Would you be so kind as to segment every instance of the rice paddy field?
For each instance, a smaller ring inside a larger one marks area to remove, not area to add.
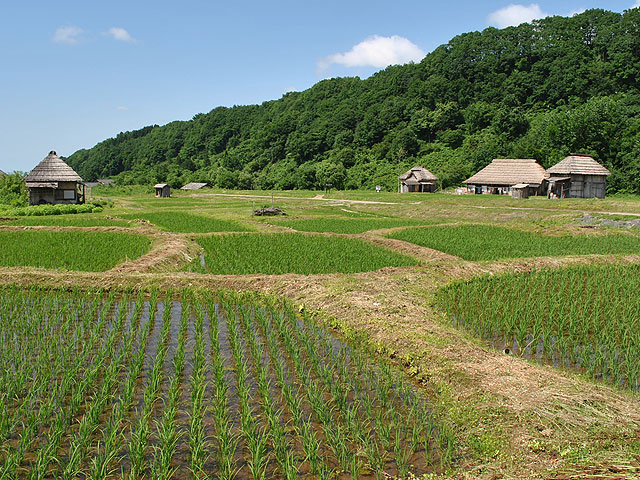
[[[0,225],[23,226],[67,226],[84,227],[107,226],[115,226],[126,227],[130,225],[129,221],[120,219],[101,217],[91,214],[75,214],[73,215],[34,216],[23,217],[5,220],[0,221]]]
[[[210,478],[335,478],[344,474],[352,478],[388,478],[381,472],[401,476],[443,471],[453,459],[453,435],[414,386],[387,365],[374,362],[365,350],[349,347],[296,314],[286,303],[265,302],[252,295],[225,294],[209,295],[183,290],[179,296],[122,292],[60,292],[10,289],[0,292],[0,318],[3,336],[0,352],[0,468],[2,478]]]
[[[146,188],[117,187],[92,191],[105,206],[102,212],[0,220],[0,479],[338,479],[432,480],[437,479],[635,479],[640,477],[640,237],[634,220],[640,217],[640,200],[630,196],[583,200],[515,199],[489,195],[407,194],[363,192],[176,192],[170,199],[156,199]],[[281,208],[286,217],[253,217],[252,210],[266,205]],[[585,225],[584,217],[626,220]]]
[[[598,254],[633,254],[640,251],[640,237],[635,235],[621,234],[596,235],[592,236],[582,235],[543,235],[516,229],[490,225],[455,225],[408,229],[391,233],[389,237],[442,251],[471,261],[513,258]]]
[[[499,348],[543,362],[578,370],[595,379],[601,379],[619,387],[634,390],[640,389],[640,298],[640,266],[609,266],[596,268],[576,267],[562,270],[477,278],[467,282],[455,283],[441,290],[437,297],[439,305],[447,312],[453,324],[470,330],[475,334],[490,341]]]
[[[327,232],[345,234],[358,234],[373,230],[416,225],[425,225],[438,223],[432,220],[419,220],[388,218],[313,218],[309,219],[297,219],[274,221],[268,222],[277,225],[285,226],[299,231],[308,232]]]
[[[56,231],[45,231],[23,230],[21,231],[0,231],[0,265],[12,267],[17,266],[29,266],[56,269],[90,271],[105,271],[124,261],[137,258],[147,252],[150,247],[150,242],[147,237],[135,234],[106,232]]]
[[[419,261],[405,255],[370,244],[362,240],[349,238],[314,235],[300,235],[293,233],[280,233],[276,234],[232,234],[218,235],[196,239],[205,251],[200,261],[196,260],[189,268],[198,272],[217,274],[254,274],[258,273],[274,275],[288,273],[311,274],[336,273],[351,273],[376,270],[384,267],[416,265]]]
[[[187,232],[196,233],[250,231],[251,229],[233,221],[194,214],[186,213],[182,211],[164,211],[162,212],[148,212],[122,215],[123,218],[132,219],[142,219],[155,225],[164,231],[175,232]]]

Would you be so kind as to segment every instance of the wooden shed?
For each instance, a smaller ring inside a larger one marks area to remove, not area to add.
[[[170,197],[170,188],[168,184],[164,183],[162,184],[157,184],[154,186],[155,190],[155,196],[158,197]]]
[[[191,182],[179,188],[182,190],[197,190],[210,186],[206,183],[195,182]]]
[[[420,166],[415,166],[399,177],[400,183],[400,193],[415,192],[426,192],[431,193],[435,192],[437,177],[424,167]]]
[[[547,170],[549,176],[549,184],[547,194],[549,198],[604,198],[606,191],[606,178],[612,173],[589,155],[584,154],[572,153],[557,164]]]
[[[30,205],[52,204],[79,204],[84,203],[85,199],[83,180],[72,168],[59,158],[55,151],[51,151],[24,179],[29,192],[29,201]]]
[[[467,192],[475,194],[490,194],[513,195],[515,188],[516,198],[528,198],[529,196],[544,195],[548,175],[543,167],[534,159],[494,159],[491,163],[464,182],[467,186]]]

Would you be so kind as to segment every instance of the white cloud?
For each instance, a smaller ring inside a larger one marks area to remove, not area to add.
[[[112,27],[108,30],[107,34],[111,36],[112,38],[116,40],[130,43],[134,43],[136,41],[130,34],[126,29],[119,27]]]
[[[636,1],[632,7],[630,8],[635,8],[640,7],[640,0],[636,0]]]
[[[63,27],[59,27],[55,32],[52,40],[56,43],[69,44],[75,44],[79,42],[79,36],[85,31],[81,28],[76,26],[67,26]]]
[[[511,4],[488,15],[487,20],[488,24],[500,28],[504,28],[510,26],[517,26],[523,23],[530,22],[535,19],[540,19],[548,16],[548,14],[542,11],[539,5],[534,3],[527,6],[516,4]]]
[[[121,105],[116,107],[115,106],[116,110],[123,111],[128,111],[129,109],[128,107]]]
[[[325,69],[332,64],[337,64],[349,67],[373,67],[382,68],[390,65],[403,64],[413,61],[418,62],[426,55],[419,47],[406,38],[395,35],[390,37],[386,37],[375,35],[368,38],[351,48],[348,52],[333,54],[319,61],[318,65],[321,69]]]
[[[570,17],[584,13],[587,10],[584,8],[579,8],[581,9],[574,10],[570,12],[567,16]],[[640,0],[638,0],[639,1],[640,3]]]
[[[292,92],[296,92],[298,90],[295,87],[291,86],[284,88],[282,92],[284,94]]]

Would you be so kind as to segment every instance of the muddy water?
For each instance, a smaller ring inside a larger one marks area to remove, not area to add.
[[[440,471],[441,454],[438,439],[442,436],[433,416],[418,414],[410,406],[422,400],[421,395],[405,385],[404,394],[396,378],[383,380],[387,374],[370,359],[358,365],[350,347],[325,331],[304,324],[300,319],[290,322],[290,330],[301,364],[297,364],[285,346],[284,339],[271,316],[266,330],[257,322],[256,315],[274,315],[251,306],[239,305],[249,317],[248,328],[236,317],[239,350],[245,362],[250,406],[258,431],[270,433],[265,401],[258,386],[258,371],[263,368],[267,374],[271,410],[276,413],[297,478],[359,478],[366,479],[398,477],[403,470],[402,457],[406,463],[406,469],[416,475]],[[177,479],[192,478],[191,465],[190,425],[193,405],[191,393],[196,335],[195,309],[202,311],[206,386],[205,390],[203,426],[206,438],[204,447],[207,454],[204,469],[208,477],[216,478],[220,470],[218,434],[213,416],[215,394],[210,333],[213,321],[217,323],[220,354],[223,362],[231,429],[237,440],[234,458],[235,479],[252,479],[248,464],[250,460],[249,441],[242,434],[236,370],[232,352],[227,312],[216,303],[209,309],[206,304],[184,305],[177,301],[160,300],[151,319],[152,305],[145,301],[138,320],[133,318],[135,297],[128,303],[114,302],[103,332],[105,336],[113,329],[118,313],[125,309],[126,316],[117,341],[116,356],[128,331],[134,325],[138,326],[130,357],[141,348],[145,349],[144,361],[136,385],[132,406],[122,426],[115,461],[109,466],[113,473],[109,478],[127,477],[131,468],[128,458],[132,430],[136,429],[144,404],[144,395],[158,351],[165,309],[170,309],[171,324],[158,400],[153,405],[143,478],[155,477],[153,465],[162,448],[159,429],[166,413],[171,382],[174,376],[174,361],[179,345],[181,317],[187,315],[187,326],[184,341],[185,365],[180,377],[178,408],[174,425],[177,437],[171,463]],[[300,400],[302,422],[310,426],[320,444],[318,452],[329,475],[313,473],[305,451],[300,424],[296,424],[276,374],[275,361],[284,363],[283,376]],[[106,405],[87,447],[79,478],[88,478],[91,470],[91,459],[103,437],[103,431],[117,402],[121,401],[129,365],[123,365],[112,400]],[[51,462],[48,478],[56,478],[68,461],[70,440],[99,390],[103,379],[97,379],[62,440],[56,456],[60,463]],[[283,478],[281,458],[277,458],[273,437],[269,435],[266,446],[265,471],[268,478]],[[348,451],[348,466],[336,456],[336,444],[328,438],[337,428]],[[328,410],[328,420],[321,421],[309,390],[317,388]],[[347,418],[347,409],[355,409],[363,427],[358,436]],[[256,366],[250,353],[250,339],[254,337],[262,352]],[[378,467],[371,468],[372,458],[365,453],[366,445],[373,446],[379,455]],[[38,452],[36,447],[23,462],[21,471],[29,471]],[[151,323],[146,345],[139,345],[140,333],[149,319]],[[341,407],[337,401],[336,384],[346,396],[346,407]],[[299,340],[309,335],[312,347],[309,351]],[[309,372],[308,384],[298,375],[303,371]],[[268,339],[275,336],[276,351],[272,351]],[[41,427],[42,435],[52,427],[48,422]],[[329,373],[321,373],[322,366],[327,366]],[[0,466],[5,460],[5,454],[0,454]],[[38,441],[33,447],[43,446]]]

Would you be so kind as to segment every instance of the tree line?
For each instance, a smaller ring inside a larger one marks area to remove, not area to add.
[[[117,135],[89,149],[77,151],[66,160],[86,181],[111,175],[121,184],[150,184],[165,181],[175,188],[191,181],[206,182],[222,188],[301,189],[323,188],[327,182],[344,189],[396,188],[398,174],[419,163],[438,175],[441,188],[456,185],[497,157],[535,158],[547,168],[571,152],[589,153],[613,172],[607,188],[612,192],[640,193],[640,94],[638,87],[640,68],[640,8],[620,13],[592,9],[570,18],[550,17],[513,27],[461,34],[427,55],[420,63],[389,67],[363,80],[356,77],[324,80],[305,91],[286,93],[282,98],[257,105],[216,108],[189,121],[176,121],[163,126],[155,125]]]

